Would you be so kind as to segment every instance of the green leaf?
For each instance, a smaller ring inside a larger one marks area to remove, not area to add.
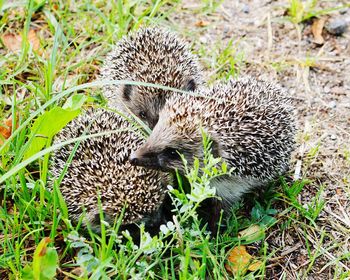
[[[194,170],[198,170],[200,165],[199,159],[197,158],[195,158],[193,165],[194,167],[193,168]]]
[[[223,173],[227,173],[227,166],[226,162],[223,162],[221,168]]]
[[[41,266],[40,279],[54,279],[52,278],[56,275],[56,271],[58,267],[58,256],[57,251],[53,248],[48,248],[45,255],[43,257],[41,261]]]
[[[68,218],[68,210],[67,205],[61,193],[59,188],[56,183],[53,186],[54,195],[56,195],[57,196],[60,207],[60,211],[61,211],[64,218]]]
[[[22,271],[21,279],[24,280],[33,280],[34,278],[33,272],[32,269],[29,265],[26,265]]]
[[[50,238],[46,237],[41,240],[36,249],[34,253],[32,266],[27,265],[23,270],[21,279],[30,280],[46,280],[53,279],[56,274],[56,271],[58,267],[58,256],[57,251],[53,248],[49,248],[46,246],[50,243]]]
[[[267,216],[264,216],[260,223],[261,224],[267,227],[271,226],[277,221],[276,218],[275,218],[271,216],[265,215]]]
[[[34,0],[35,6],[34,10],[36,11],[37,10],[41,8],[45,5],[46,1],[47,0]]]
[[[80,113],[80,109],[72,110],[68,109],[64,109],[60,107],[54,107],[54,108],[46,112],[42,115],[36,119],[31,129],[32,132],[29,139],[33,138],[24,156],[24,159],[27,159],[33,155],[41,150],[46,145],[48,140],[50,139],[64,127]],[[77,106],[77,103],[72,104],[73,108]]]
[[[74,111],[80,109],[87,100],[87,96],[82,94],[76,94],[70,97],[69,97],[65,103],[62,108],[68,110]]]
[[[33,258],[33,274],[35,278],[36,278],[40,277],[41,261],[42,256],[44,256],[46,252],[47,246],[50,241],[50,238],[46,237],[43,239],[42,239],[35,250]]]

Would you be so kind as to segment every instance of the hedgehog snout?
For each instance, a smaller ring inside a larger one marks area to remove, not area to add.
[[[140,166],[153,169],[160,169],[160,167],[158,157],[156,154],[152,153],[143,152],[142,148],[138,150],[133,152],[132,152],[129,158],[129,161],[132,165],[136,166]]]
[[[139,161],[135,152],[134,152],[130,155],[129,160],[129,162],[133,165],[137,166],[139,162]]]

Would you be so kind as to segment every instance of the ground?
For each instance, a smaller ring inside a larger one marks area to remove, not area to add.
[[[350,263],[348,258],[350,245],[349,240],[350,214],[350,191],[349,187],[350,165],[349,151],[350,147],[350,34],[349,30],[339,38],[324,31],[325,43],[321,45],[316,45],[311,29],[313,20],[301,24],[298,29],[293,22],[280,19],[287,15],[285,8],[289,5],[289,1],[224,1],[213,14],[206,16],[192,16],[191,10],[196,7],[195,1],[189,1],[183,6],[184,12],[172,17],[172,23],[184,29],[196,38],[195,49],[203,44],[210,50],[218,47],[225,48],[233,38],[237,53],[241,52],[245,58],[237,63],[240,69],[240,75],[248,74],[276,81],[281,84],[292,94],[296,108],[299,127],[298,147],[295,154],[291,172],[311,180],[298,197],[300,203],[305,206],[321,188],[325,205],[314,227],[309,229],[301,227],[298,221],[290,228],[284,230],[280,227],[273,229],[266,241],[278,252],[270,265],[272,277],[277,279],[283,275],[290,279],[308,276],[313,279],[337,278],[332,268],[335,264],[349,272]],[[349,8],[325,17],[328,22],[337,18],[350,18]],[[336,3],[324,3],[317,9],[324,9],[345,4],[340,1]],[[320,254],[311,266],[308,250],[313,254]],[[301,172],[298,170],[301,163]]]
[[[169,27],[183,36],[192,46],[193,50],[199,57],[209,83],[235,76],[248,75],[256,76],[279,83],[291,94],[295,105],[299,131],[296,151],[293,157],[290,174],[295,180],[304,179],[305,185],[301,191],[291,194],[298,184],[288,184],[287,189],[279,187],[278,194],[271,207],[277,210],[275,217],[277,222],[267,229],[265,238],[249,245],[252,253],[264,251],[265,271],[255,277],[274,279],[348,279],[350,275],[350,66],[350,27],[340,36],[331,35],[324,27],[322,34],[325,42],[316,45],[312,29],[317,18],[325,20],[325,28],[333,19],[344,19],[350,25],[350,9],[346,1],[232,1],[199,1],[189,0],[184,2],[165,4],[160,9],[166,16],[152,18],[153,12],[148,10],[149,20],[128,19],[128,13],[136,12],[131,8],[121,16],[118,9],[102,2],[78,4],[51,3],[42,9],[37,9],[29,19],[24,7],[14,5],[0,13],[2,40],[0,67],[4,67],[0,74],[2,119],[8,118],[14,107],[24,120],[37,111],[40,106],[51,99],[54,92],[95,80],[98,76],[98,71],[105,54],[120,36],[126,34],[132,23],[134,28],[143,23],[158,23]],[[26,174],[22,172],[18,177],[12,176],[4,184],[2,190],[1,209],[0,240],[4,244],[0,251],[4,255],[0,260],[0,276],[20,279],[22,267],[31,262],[33,250],[43,236],[53,236],[51,227],[56,220],[42,209],[57,206],[48,198],[44,208],[40,203],[45,200],[41,195],[39,201],[18,193],[15,187],[26,181],[36,188],[39,181],[47,182],[42,170],[45,165],[45,160],[38,165],[31,165]],[[33,41],[40,45],[36,54],[27,53],[16,54],[6,42],[5,34],[17,34],[26,28],[36,31]],[[1,175],[14,169],[22,160],[25,134],[21,133],[10,151],[2,152]],[[61,227],[70,227],[61,222],[57,230],[58,236],[55,245],[62,259],[61,263],[71,264],[64,248],[67,235]],[[304,9],[299,19],[287,12],[293,3],[304,3]],[[46,227],[39,236],[38,221],[30,215],[31,207],[44,213],[39,220]],[[28,207],[30,219],[23,227],[14,220],[26,220],[19,209]],[[16,93],[18,105],[12,106],[11,96]],[[315,7],[308,8],[306,3],[315,2]],[[94,95],[94,89],[86,89],[87,94]],[[70,271],[62,266],[59,275],[63,278],[62,270]],[[60,27],[64,35],[61,39],[59,34]],[[308,18],[313,13],[318,16]],[[31,201],[28,205],[22,201]],[[143,7],[148,5],[141,1]],[[27,134],[31,131],[28,125]]]

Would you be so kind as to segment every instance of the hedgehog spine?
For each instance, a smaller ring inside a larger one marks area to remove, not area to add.
[[[289,99],[282,89],[269,83],[250,78],[244,78],[237,81],[231,80],[226,84],[217,84],[205,94],[214,98],[173,95],[167,102],[160,115],[160,119],[149,138],[143,146],[133,153],[130,160],[134,164],[164,170],[183,170],[181,158],[177,156],[177,152],[183,154],[189,163],[193,161],[193,157],[202,158],[201,135],[198,127],[203,127],[211,137],[214,156],[222,157],[234,171],[233,175],[218,179],[213,182],[219,195],[223,197],[229,204],[251,189],[264,184],[280,175],[286,171],[294,146],[295,128],[294,111]]]
[[[167,175],[161,172],[148,170],[138,167],[131,166],[128,160],[131,151],[141,146],[144,141],[130,124],[117,114],[101,110],[89,110],[66,126],[55,138],[54,142],[58,143],[66,139],[78,137],[89,127],[89,133],[94,133],[112,130],[120,130],[122,131],[82,141],[79,146],[60,186],[63,197],[66,201],[71,219],[76,223],[83,214],[83,207],[86,211],[86,220],[96,227],[99,223],[98,193],[100,194],[101,204],[105,217],[109,222],[113,222],[116,215],[120,214],[124,206],[127,206],[124,216],[123,224],[128,225],[137,222],[144,221],[152,226],[158,222],[158,211],[164,199],[168,179]],[[70,144],[54,152],[51,163],[51,173],[56,180],[60,175],[75,144]]]

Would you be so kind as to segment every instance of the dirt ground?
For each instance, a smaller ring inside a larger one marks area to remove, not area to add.
[[[330,35],[324,28],[322,35],[326,41],[321,45],[316,44],[311,30],[314,19],[299,24],[300,30],[299,36],[297,26],[285,19],[288,1],[239,1],[225,0],[215,13],[205,16],[192,12],[198,5],[196,1],[186,1],[182,8],[182,12],[172,16],[171,21],[179,30],[184,29],[198,45],[204,45],[211,49],[218,45],[226,46],[232,37],[237,44],[237,49],[243,51],[245,58],[240,74],[248,74],[279,82],[292,93],[296,106],[299,125],[298,145],[291,168],[292,175],[304,177],[312,181],[304,189],[298,198],[303,205],[310,202],[320,188],[325,187],[321,197],[327,201],[314,227],[304,228],[297,221],[286,230],[279,227],[272,230],[267,240],[271,251],[277,250],[269,266],[268,275],[275,280],[284,277],[288,279],[298,279],[307,274],[307,279],[338,279],[336,275],[340,271],[345,272],[350,270],[349,252],[350,248],[350,97],[350,28],[341,36]],[[350,21],[350,8],[345,8],[322,17],[326,20],[326,27],[332,19],[341,18]],[[320,3],[322,9],[344,5],[345,1]],[[316,256],[313,264],[307,250]]]

